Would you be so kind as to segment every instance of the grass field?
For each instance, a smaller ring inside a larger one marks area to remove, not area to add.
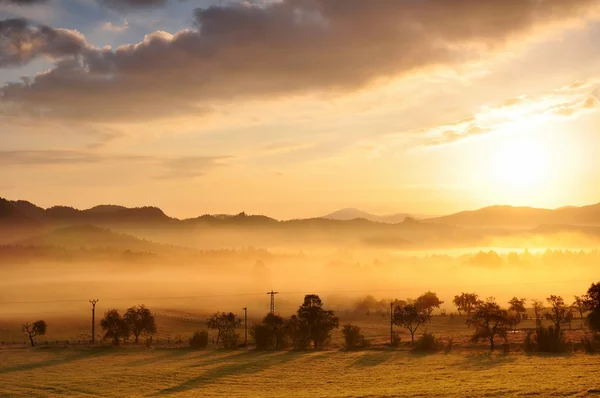
[[[101,348],[49,348],[0,350],[0,396],[213,396],[236,397],[348,397],[445,396],[468,397],[497,396],[588,396],[600,394],[600,357],[586,354],[546,355],[463,353],[420,355],[409,352],[386,349],[351,352],[336,350],[309,352],[274,352],[173,349]]]

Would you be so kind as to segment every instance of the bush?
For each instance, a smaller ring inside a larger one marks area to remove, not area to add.
[[[208,345],[208,332],[206,331],[196,331],[189,340],[190,347],[196,349],[203,349],[207,347]]]
[[[433,334],[425,332],[415,343],[414,351],[434,351],[439,348],[439,344],[437,340]]]
[[[252,325],[250,332],[250,336],[255,340],[256,348],[264,350],[272,348],[275,344],[275,338],[273,334],[267,325],[264,324]]]
[[[363,335],[360,327],[355,325],[347,324],[343,326],[342,332],[345,341],[344,346],[347,349],[353,349],[364,348],[368,344]]]
[[[552,326],[546,328],[540,327],[537,328],[534,337],[530,331],[525,339],[524,346],[526,351],[530,352],[534,351],[539,352],[557,353],[566,351],[567,347],[563,332],[556,329]]]
[[[223,347],[226,349],[236,349],[238,348],[238,344],[239,334],[233,331],[227,331],[229,332],[223,334],[222,337]]]

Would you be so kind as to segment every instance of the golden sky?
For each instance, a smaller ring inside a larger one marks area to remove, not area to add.
[[[31,201],[42,206],[61,204],[84,208],[103,203],[158,206],[171,216],[188,217],[209,213],[260,213],[279,218],[318,216],[345,206],[378,213],[408,212],[420,214],[439,214],[497,204],[555,207],[600,202],[600,120],[598,96],[600,92],[600,2],[596,0],[327,0],[242,1],[216,2],[73,0],[19,1],[0,1],[0,196]]]

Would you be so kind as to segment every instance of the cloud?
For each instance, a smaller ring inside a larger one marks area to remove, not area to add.
[[[45,3],[49,1],[47,0],[0,0],[0,4],[4,4],[25,5],[31,5]]]
[[[103,154],[92,151],[64,150],[17,150],[15,151],[0,151],[0,166],[53,166],[70,165],[74,166],[115,163],[132,163],[141,165],[158,167],[162,172],[154,177],[158,179],[184,179],[200,177],[216,167],[226,166],[226,160],[232,158],[228,156],[187,156],[171,158],[167,157],[124,154]]]
[[[105,22],[101,27],[102,30],[110,32],[114,32],[118,33],[123,32],[129,28],[128,20],[124,20],[123,25],[115,25],[111,22]]]
[[[83,56],[93,48],[87,44],[83,35],[76,31],[64,29],[56,29],[41,25],[35,25],[24,19],[8,19],[0,21],[0,67],[12,67],[26,64],[41,55],[56,60],[66,57],[79,55]]]
[[[148,8],[166,5],[167,1],[165,0],[97,0],[97,2],[109,8],[120,10],[125,10],[135,8]]]
[[[509,99],[495,106],[484,106],[475,114],[462,120],[429,128],[425,128],[409,132],[420,139],[422,144],[429,146],[435,146],[448,144],[475,136],[492,133],[514,125],[518,128],[520,123],[525,121],[529,123],[550,118],[576,118],[586,113],[597,111],[600,107],[600,102],[594,94],[593,88],[598,82],[597,78],[584,82],[576,82],[571,85],[560,88],[544,95],[534,96],[522,96]]]
[[[89,50],[89,45],[79,44],[80,51],[69,60],[61,59],[54,68],[27,81],[10,84],[0,89],[3,100],[27,113],[43,107],[46,117],[64,120],[83,119],[104,122],[116,120],[141,121],[176,115],[198,115],[214,104],[250,98],[269,98],[325,91],[344,92],[358,89],[378,80],[401,76],[431,67],[459,64],[478,59],[487,52],[501,51],[508,42],[523,38],[549,26],[574,22],[583,23],[597,7],[597,0],[566,1],[562,0],[423,0],[417,1],[359,0],[286,0],[257,6],[245,4],[217,6],[196,10],[196,27],[173,34],[160,31],[147,35],[142,42],[109,49]],[[21,50],[9,60],[22,63],[33,58]],[[25,28],[22,33],[27,38],[31,33]]]

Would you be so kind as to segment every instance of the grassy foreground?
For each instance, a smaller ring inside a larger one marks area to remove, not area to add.
[[[403,351],[379,350],[348,352],[336,350],[312,352],[199,351],[184,349],[143,349],[81,348],[0,350],[0,396],[213,396],[236,397],[359,397],[434,396],[476,397],[505,395],[512,396],[584,396],[600,394],[600,356],[577,354],[554,356],[514,354],[460,353],[421,355]]]

